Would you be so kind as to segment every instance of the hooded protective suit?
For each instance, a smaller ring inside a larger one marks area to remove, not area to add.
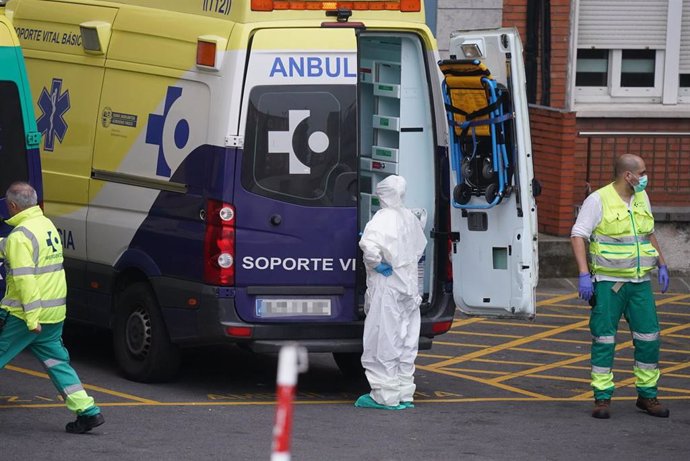
[[[420,325],[420,302],[417,267],[427,242],[420,221],[403,203],[406,186],[405,178],[393,175],[386,178],[377,185],[376,190],[382,207],[365,227],[360,243],[367,272],[367,291],[365,297],[365,311],[367,315],[364,328],[362,364],[371,387],[371,397],[380,405],[395,406],[402,402],[412,402],[415,389],[413,376],[415,369],[414,362],[417,354]],[[392,275],[386,276],[374,270],[381,263],[388,263],[393,269]]]

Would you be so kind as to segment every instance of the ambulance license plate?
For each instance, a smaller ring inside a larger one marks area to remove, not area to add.
[[[258,317],[266,318],[279,317],[302,316],[331,316],[331,299],[277,299],[273,298],[267,299],[260,298],[256,300],[256,313]]]

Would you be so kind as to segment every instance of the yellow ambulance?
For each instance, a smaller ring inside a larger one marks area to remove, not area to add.
[[[142,381],[168,380],[179,367],[179,348],[212,343],[240,343],[255,351],[275,351],[287,341],[298,341],[314,352],[332,352],[343,373],[361,373],[364,271],[358,249],[358,235],[380,205],[374,189],[380,180],[393,173],[408,179],[407,202],[422,221],[429,243],[418,268],[422,319],[420,348],[431,348],[432,338],[450,329],[457,305],[470,314],[533,318],[536,280],[536,210],[531,186],[532,170],[520,43],[513,29],[453,36],[452,58],[440,64],[435,40],[424,22],[423,0],[348,1],[284,0],[11,0],[6,7],[26,56],[41,143],[45,210],[61,230],[68,274],[70,319],[112,329],[116,357],[127,378]],[[473,107],[464,106],[463,79],[483,88]],[[474,67],[491,69],[491,73],[477,74]]]

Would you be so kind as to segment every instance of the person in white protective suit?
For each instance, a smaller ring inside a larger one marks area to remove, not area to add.
[[[382,207],[365,227],[359,244],[362,251],[367,274],[367,288],[364,307],[366,315],[363,338],[363,352],[361,360],[372,392],[363,395],[355,402],[356,407],[387,409],[403,409],[413,407],[415,359],[417,355],[420,326],[420,298],[418,284],[418,263],[423,254],[427,242],[421,221],[403,203],[407,183],[403,177],[393,175],[386,178],[377,185],[376,192]]]

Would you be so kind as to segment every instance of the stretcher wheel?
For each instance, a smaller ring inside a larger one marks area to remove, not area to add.
[[[458,203],[462,205],[466,204],[470,201],[472,194],[471,187],[464,183],[459,185],[455,186],[454,191],[454,200]]]
[[[495,172],[492,162],[490,158],[486,158],[485,157],[484,162],[482,169],[482,174],[485,179],[491,179],[493,176]]]
[[[461,172],[463,179],[467,179],[471,178],[474,174],[474,170],[470,160],[467,158],[463,158],[461,166]]]
[[[485,198],[488,203],[493,203],[498,193],[498,185],[495,183],[491,183],[486,189],[485,194]]]

